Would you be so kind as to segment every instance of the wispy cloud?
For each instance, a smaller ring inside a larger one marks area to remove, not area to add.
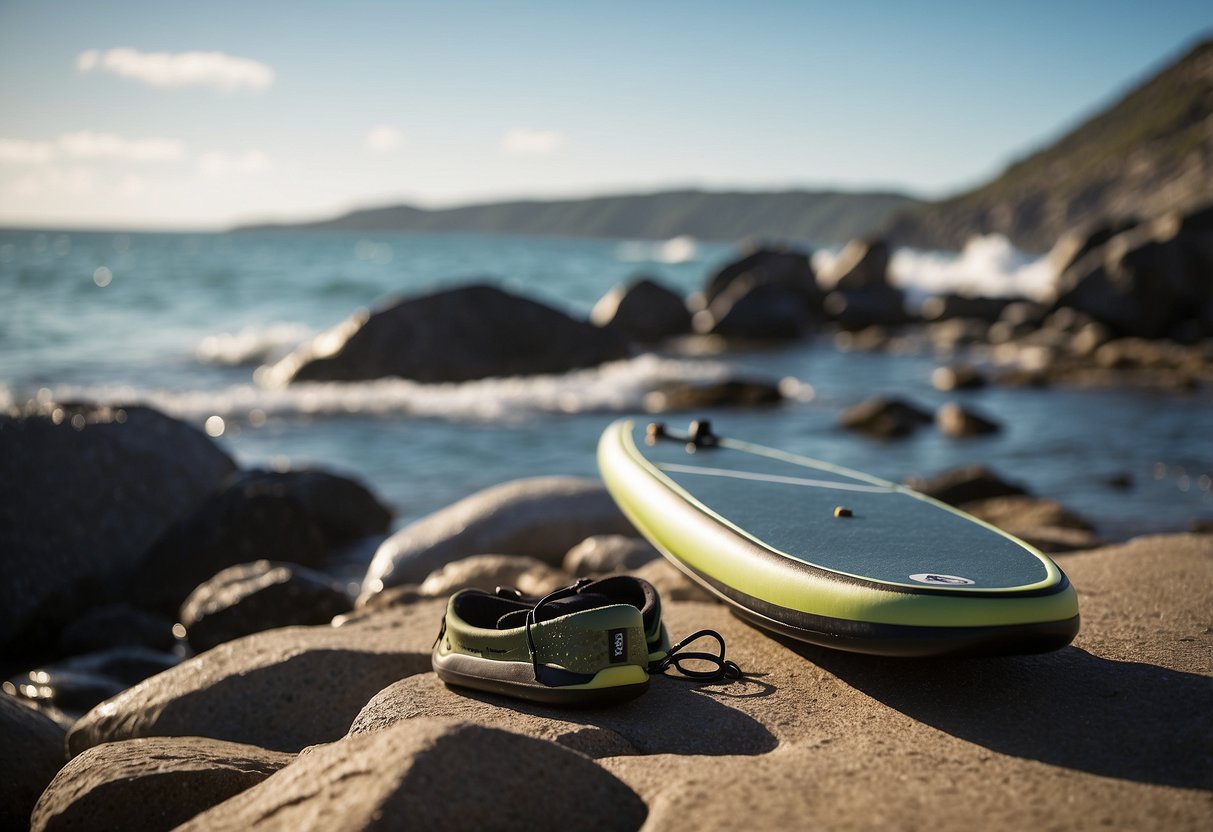
[[[168,88],[195,86],[211,87],[224,92],[245,91],[259,92],[269,88],[274,80],[274,71],[266,65],[251,59],[238,57],[219,52],[194,51],[177,53],[161,52],[143,52],[129,48],[113,48],[107,50],[91,49],[80,53],[76,60],[77,69],[82,72],[101,70],[157,87]]]
[[[519,127],[508,130],[502,137],[501,148],[505,153],[515,155],[545,155],[550,154],[562,148],[566,143],[566,136],[558,131],[540,130]]]
[[[82,131],[59,136],[58,145],[65,155],[76,158],[93,159],[99,158],[122,159],[132,161],[172,161],[184,158],[186,153],[184,144],[178,140],[165,138],[152,138],[130,139],[113,134]]]
[[[19,164],[23,165],[40,164],[48,162],[55,156],[56,150],[54,145],[50,142],[0,138],[0,163]]]
[[[399,128],[387,125],[379,125],[370,130],[366,137],[366,147],[375,152],[389,152],[400,147],[404,140],[404,134]]]
[[[248,176],[262,173],[270,167],[271,161],[268,155],[258,150],[251,150],[236,154],[231,154],[220,151],[213,151],[202,154],[199,158],[198,172],[203,178],[220,179],[235,176]]]

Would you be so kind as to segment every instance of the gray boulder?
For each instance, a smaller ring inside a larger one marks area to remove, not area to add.
[[[693,321],[696,332],[729,338],[759,340],[797,338],[807,334],[812,328],[814,310],[801,291],[782,284],[771,282],[755,282],[746,277],[734,281],[711,302],[706,309],[696,313]]]
[[[271,630],[228,642],[138,684],[87,713],[75,724],[66,741],[72,755],[102,743],[148,736],[205,736],[290,752],[342,737],[359,710],[378,690],[405,676],[430,670],[430,650],[445,610],[445,600],[418,602],[402,608],[367,615],[339,626],[291,627]]]
[[[992,323],[998,320],[1004,311],[1010,304],[1017,302],[1017,298],[997,297],[977,297],[954,294],[945,294],[930,297],[923,301],[919,309],[919,316],[927,321],[943,321],[958,318]]]
[[[616,286],[600,299],[591,311],[590,320],[595,326],[616,328],[633,340],[644,343],[652,342],[691,332],[691,317],[682,296],[648,278],[642,278],[629,283]]]
[[[1049,253],[1050,264],[1055,274],[1060,275],[1092,251],[1100,247],[1114,237],[1139,225],[1141,221],[1137,217],[1125,216],[1124,217],[1108,218],[1066,231],[1057,241]]]
[[[936,425],[942,433],[951,438],[965,438],[996,433],[1001,430],[1001,425],[997,422],[957,403],[951,402],[941,406],[936,412]]]
[[[253,633],[284,626],[326,624],[336,616],[351,609],[352,601],[342,584],[322,573],[293,564],[262,560],[227,568],[197,587],[182,605],[179,618],[191,646],[200,653],[222,643]]]
[[[705,308],[710,306],[736,282],[741,281],[751,286],[770,284],[779,286],[802,298],[811,307],[820,303],[821,295],[808,254],[798,250],[770,247],[759,247],[723,267],[711,276],[704,287],[701,300]]]
[[[116,603],[93,608],[81,614],[64,627],[59,636],[59,648],[62,653],[69,655],[94,652],[116,647],[142,647],[162,651],[170,650],[176,642],[172,631],[173,621],[168,617],[134,607],[127,603]]]
[[[819,285],[840,291],[860,291],[889,286],[888,271],[890,257],[887,243],[883,239],[855,239],[846,245],[828,269],[818,276]]]
[[[620,535],[595,535],[584,540],[569,550],[563,561],[564,570],[574,576],[581,577],[627,571],[638,568],[660,557],[660,553],[648,542],[636,537]]]
[[[988,468],[978,464],[948,470],[929,478],[913,476],[906,479],[906,485],[915,490],[951,505],[955,505],[1002,496],[1023,495],[1028,493],[1022,486],[1004,479]]]
[[[470,285],[391,302],[372,312],[363,311],[259,373],[258,381],[275,386],[304,381],[357,381],[397,376],[427,383],[456,382],[491,377],[561,373],[629,356],[626,340],[619,332],[585,323],[538,302],[486,285]]]
[[[901,438],[909,435],[920,427],[931,424],[933,417],[931,413],[916,405],[900,399],[888,397],[874,397],[853,406],[843,412],[839,418],[839,425],[852,431],[883,439]]]
[[[153,832],[169,830],[258,783],[289,763],[294,756],[246,745],[198,737],[140,738],[93,747],[76,757],[59,772],[38,801],[29,824],[34,832],[88,829],[138,829]]]
[[[20,830],[28,827],[31,813],[40,795],[66,761],[64,749],[64,729],[42,714],[20,703],[7,694],[0,694],[0,794],[0,829]]]
[[[236,468],[231,459],[198,429],[145,407],[104,407],[80,404],[46,404],[0,416],[0,552],[4,552],[4,578],[0,583],[0,653],[37,655],[56,641],[59,628],[84,608],[126,599],[127,581],[148,548],[177,520],[192,511]]]
[[[586,478],[551,476],[512,481],[483,490],[415,522],[392,535],[378,548],[363,581],[359,606],[387,587],[419,582],[449,562],[477,554],[527,555],[557,566],[570,547],[594,534],[626,534],[635,532],[599,481]]]
[[[779,384],[759,379],[731,378],[712,382],[674,382],[662,383],[645,395],[644,404],[646,411],[651,413],[721,407],[747,407],[776,405],[784,400]]]
[[[589,827],[606,830],[639,830],[648,811],[644,803],[628,786],[589,759],[556,744],[467,722],[417,719],[381,731],[351,736],[331,745],[313,749],[260,784],[192,819],[181,830],[296,830],[321,827],[332,830],[411,829],[515,829],[559,831]]]

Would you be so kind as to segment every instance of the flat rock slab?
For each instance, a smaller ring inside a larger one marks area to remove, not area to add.
[[[31,813],[40,794],[66,761],[64,746],[64,729],[47,717],[4,693],[0,693],[0,829],[23,829],[28,825]]]
[[[226,643],[147,680],[94,708],[73,727],[67,742],[72,755],[100,743],[149,736],[203,736],[256,745],[279,751],[297,751],[309,745],[343,737],[357,713],[376,692],[402,677],[430,670],[430,651],[445,608],[445,600],[433,600],[362,616],[341,626],[291,627],[267,631]]]
[[[59,772],[38,801],[30,822],[34,832],[93,829],[137,829],[153,832],[170,829],[258,783],[289,763],[294,756],[252,746],[199,737],[154,737],[98,745],[77,756]]]
[[[572,829],[637,830],[645,820],[646,806],[629,787],[585,757],[549,742],[465,722],[420,719],[401,723],[387,730],[352,736],[330,745],[309,750],[296,761],[261,784],[194,818],[182,830],[288,830],[471,829],[568,830]]]

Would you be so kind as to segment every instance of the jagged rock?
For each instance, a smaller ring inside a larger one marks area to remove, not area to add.
[[[1001,425],[991,419],[975,412],[956,403],[952,402],[942,405],[936,412],[936,424],[940,431],[951,438],[962,438],[995,433],[1001,431]]]
[[[247,745],[195,737],[135,739],[92,747],[75,758],[59,772],[38,801],[30,822],[32,832],[87,829],[138,829],[153,832],[170,829],[258,783],[289,763],[294,756]]]
[[[0,417],[0,552],[4,552],[4,578],[0,583],[0,653],[38,657],[56,644],[59,628],[83,609],[125,599],[126,581],[147,549],[176,520],[194,509],[235,467],[231,459],[199,430],[146,407],[108,407],[63,403],[32,406]]]
[[[193,589],[227,567],[264,558],[309,566],[322,565],[328,552],[325,536],[305,504],[288,492],[283,480],[257,472],[238,474],[194,512],[176,523],[149,549],[132,584],[132,596],[145,606],[173,615]]]
[[[986,377],[975,367],[968,364],[958,364],[945,367],[938,367],[932,374],[932,384],[937,390],[944,391],[980,389],[986,385]]]
[[[696,332],[729,338],[757,340],[788,339],[801,337],[811,330],[813,319],[813,309],[801,292],[778,283],[753,283],[746,277],[735,281],[724,291],[717,295],[707,309],[696,313],[693,320]]]
[[[446,598],[458,590],[466,588],[479,588],[491,592],[496,586],[513,587],[526,595],[540,597],[558,588],[572,583],[571,575],[534,558],[517,555],[476,555],[448,563],[429,575],[417,589],[422,596]]]
[[[491,377],[560,373],[628,357],[627,341],[618,332],[579,321],[541,303],[486,285],[468,285],[392,302],[372,312],[362,311],[258,374],[258,381],[275,386],[304,381],[355,381],[389,377],[401,377],[427,383],[456,382]]]
[[[86,654],[77,655],[12,678],[5,685],[6,690],[11,686],[17,695],[41,707],[48,706],[64,713],[78,715],[141,681],[176,665],[181,658],[170,653],[139,647],[117,647]]]
[[[344,734],[354,716],[376,691],[405,676],[430,670],[430,650],[445,609],[445,600],[430,600],[360,617],[341,626],[291,627],[267,631],[226,643],[134,686],[89,712],[76,723],[68,737],[68,749],[73,755],[98,744],[146,736],[202,736],[251,744],[279,751],[297,751],[308,745],[335,740]]]
[[[552,743],[466,722],[417,719],[381,731],[351,736],[331,745],[312,750],[264,782],[194,818],[182,830],[296,829],[321,826],[341,830],[417,828],[425,829],[498,829],[565,830],[591,825],[604,830],[639,830],[648,810],[630,788],[585,757]]]
[[[876,397],[864,401],[846,410],[839,418],[839,424],[844,428],[880,438],[900,438],[908,435],[920,427],[931,423],[934,419],[931,413],[903,400],[884,397]]]
[[[1099,248],[1112,238],[1139,225],[1140,221],[1137,217],[1125,216],[1124,217],[1108,218],[1066,231],[1055,243],[1048,256],[1054,274],[1059,276],[1090,252]]]
[[[284,626],[326,624],[334,617],[351,609],[352,601],[340,583],[326,575],[297,565],[262,560],[227,568],[195,588],[182,605],[179,617],[191,646],[200,653],[219,644],[260,631]]]
[[[951,505],[957,505],[990,498],[1028,493],[1022,486],[1005,480],[983,465],[971,465],[945,471],[928,479],[915,476],[905,478],[906,484],[915,490]]]
[[[99,651],[114,647],[142,647],[162,651],[170,650],[175,642],[172,630],[173,622],[167,617],[134,607],[126,603],[118,603],[94,608],[83,613],[64,627],[59,636],[59,650],[69,655]]]
[[[31,813],[41,793],[66,761],[64,749],[64,729],[48,718],[30,707],[23,705],[7,694],[0,694],[0,809],[0,829],[20,830],[28,827]]]
[[[859,291],[888,287],[889,248],[886,242],[880,239],[856,239],[846,245],[828,269],[818,276],[819,285],[838,291]]]
[[[779,286],[802,298],[810,308],[820,304],[821,295],[808,254],[795,250],[771,248],[757,248],[723,267],[708,280],[702,294],[703,308],[710,307],[719,297],[731,289],[734,283],[741,281],[749,287],[769,284]]]
[[[782,402],[784,397],[778,384],[755,379],[729,379],[716,382],[669,382],[646,394],[644,401],[646,411],[653,413],[730,406],[748,407],[773,405]]]
[[[364,579],[359,605],[386,587],[419,582],[449,562],[477,554],[507,554],[528,555],[557,566],[570,547],[594,534],[626,534],[635,532],[598,480],[572,477],[539,477],[509,482],[481,491],[419,520],[392,535],[378,549]]]
[[[691,315],[680,295],[648,278],[642,278],[625,285],[616,286],[600,299],[591,311],[590,320],[595,326],[615,328],[634,340],[646,343],[691,332]]]
[[[649,542],[636,537],[621,535],[596,535],[588,538],[570,549],[563,559],[563,569],[575,577],[582,577],[627,571],[639,568],[661,556]]]

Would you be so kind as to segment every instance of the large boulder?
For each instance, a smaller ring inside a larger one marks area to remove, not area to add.
[[[0,829],[15,830],[28,828],[30,815],[41,793],[66,761],[64,746],[64,729],[42,714],[20,703],[7,694],[0,694]]]
[[[1212,332],[1204,318],[1213,305],[1213,203],[1185,214],[1176,213],[1114,235],[1079,258],[1058,276],[1056,307],[1069,307],[1087,314],[1121,334],[1155,338],[1168,335],[1187,324]]]
[[[1056,275],[1061,275],[1090,252],[1100,247],[1114,237],[1140,225],[1141,219],[1130,216],[1105,218],[1067,231],[1060,236],[1048,255],[1050,265]]]
[[[334,744],[311,750],[262,783],[194,818],[181,830],[302,830],[473,829],[564,830],[584,828],[634,831],[641,827],[648,810],[635,792],[592,761],[557,744],[467,722],[419,719],[401,723],[387,730],[348,737]]]
[[[75,724],[68,737],[69,752],[74,755],[102,743],[149,736],[205,736],[290,752],[341,737],[364,704],[378,691],[399,678],[431,669],[430,650],[446,608],[445,600],[433,600],[363,616],[339,626],[289,627],[266,631],[226,643],[148,679],[94,708]]]
[[[488,285],[469,285],[395,301],[372,312],[361,311],[334,329],[317,337],[274,365],[259,371],[258,381],[274,386],[303,381],[357,381],[398,376],[426,383],[457,382],[490,377],[561,373],[627,357],[627,341],[618,331],[593,326],[540,303]]]
[[[662,556],[651,544],[641,538],[621,535],[596,535],[586,539],[570,549],[562,561],[565,571],[578,577],[606,574],[636,569]]]
[[[176,642],[173,632],[173,622],[171,618],[119,602],[90,609],[75,618],[64,627],[59,636],[59,650],[67,655],[95,652],[117,647],[142,647],[160,651],[170,651]]]
[[[262,781],[294,759],[292,755],[236,743],[197,737],[160,738],[156,737],[105,744],[89,749],[72,760],[59,772],[38,801],[30,822],[32,832],[90,829],[137,829],[157,832],[169,830]]]
[[[590,313],[590,320],[595,326],[616,328],[635,341],[646,343],[688,333],[691,329],[691,317],[682,296],[648,278],[642,278],[613,288],[597,302]]]
[[[201,653],[224,642],[267,629],[296,625],[327,624],[336,616],[350,610],[352,601],[342,584],[322,573],[293,564],[262,560],[225,569],[196,588],[182,605],[179,619],[193,648]]]
[[[774,282],[754,282],[745,276],[736,280],[714,298],[707,308],[696,313],[693,320],[695,330],[700,333],[721,336],[727,338],[757,340],[797,338],[809,333],[813,322],[814,310],[800,290]]]
[[[3,578],[0,582],[0,653],[37,655],[56,640],[58,629],[82,609],[124,599],[127,581],[147,550],[174,522],[191,512],[236,469],[232,460],[199,430],[146,407],[106,407],[78,404],[45,404],[0,416],[0,550],[3,554]]]
[[[890,258],[888,244],[882,239],[856,239],[847,244],[827,269],[818,275],[818,282],[824,287],[840,291],[859,291],[890,286],[888,271]]]
[[[363,581],[359,605],[387,587],[418,582],[451,561],[478,554],[502,554],[529,555],[557,567],[570,547],[594,534],[635,534],[634,530],[599,481],[586,478],[553,476],[516,480],[483,490],[417,521],[395,533],[379,547]]]
[[[729,378],[724,380],[704,382],[674,381],[663,383],[647,393],[644,398],[645,411],[651,413],[724,407],[748,407],[777,405],[783,401],[784,396],[779,384],[761,379],[741,378]]]
[[[329,547],[336,547],[365,537],[385,534],[390,527],[392,512],[367,488],[356,480],[319,469],[302,469],[282,472],[250,471],[242,475],[245,481],[258,483],[296,500],[304,507],[313,523],[317,526]]]
[[[821,292],[818,288],[809,255],[801,251],[771,247],[759,247],[723,267],[711,276],[703,288],[701,301],[704,308],[710,307],[717,299],[739,281],[751,286],[771,284],[781,287],[802,298],[811,307],[820,303]]]
[[[933,414],[915,404],[901,399],[881,396],[868,399],[849,408],[839,416],[839,425],[853,431],[884,439],[902,438],[933,421]]]

